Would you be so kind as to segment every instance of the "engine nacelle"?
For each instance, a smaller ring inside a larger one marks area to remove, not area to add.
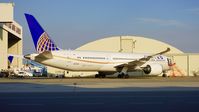
[[[151,64],[147,65],[147,66],[143,68],[144,73],[150,75],[159,75],[163,72],[163,68],[162,65],[158,64]]]

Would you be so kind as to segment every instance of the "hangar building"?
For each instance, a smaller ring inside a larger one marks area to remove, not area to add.
[[[148,38],[135,36],[117,36],[113,37],[108,37],[88,43],[76,49],[77,50],[85,50],[102,51],[121,52],[142,53],[156,53],[164,50],[168,47],[172,49],[171,50],[168,54],[165,54],[170,57],[175,64],[174,64],[169,72],[170,77],[171,76],[191,76],[198,75],[199,73],[199,53],[184,53],[180,50],[166,43],[156,40]],[[0,3],[0,69],[7,69],[9,65],[8,58],[8,54],[22,55],[22,28],[13,18],[14,8],[14,4],[12,3]],[[49,67],[48,68],[48,72],[54,74],[66,74],[64,75],[68,77],[79,76],[88,76],[98,73],[96,72],[76,72],[66,71]],[[12,66],[17,67],[22,67],[22,59],[18,58],[14,58],[13,63],[12,61]]]
[[[170,57],[175,64],[171,67],[171,69],[168,73],[169,76],[192,76],[197,75],[197,74],[199,70],[199,54],[195,53],[184,53],[180,50],[166,43],[156,40],[148,38],[136,36],[115,36],[113,37],[108,37],[88,43],[76,49],[77,50],[83,50],[102,51],[121,52],[140,53],[157,53],[164,50],[169,47],[172,50],[166,54],[169,58]],[[87,76],[98,73],[96,72],[77,72],[65,71],[65,76],[71,77],[80,76]],[[64,73],[64,71],[59,70],[50,68],[49,70],[48,68],[48,72],[60,73]]]
[[[12,3],[0,3],[0,70],[5,69],[7,69],[9,65],[8,56],[8,54],[22,55],[22,28],[16,21],[15,22],[13,18],[14,8],[14,4]],[[12,62],[12,66],[17,67],[22,67],[22,59],[18,58],[14,58]]]

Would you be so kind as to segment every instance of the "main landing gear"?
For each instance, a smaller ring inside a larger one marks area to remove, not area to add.
[[[162,77],[167,77],[167,72],[165,71],[163,71]]]
[[[103,74],[97,74],[96,73],[95,78],[105,78],[107,76]]]
[[[124,73],[119,73],[118,76],[118,78],[129,78],[129,75]]]
[[[129,76],[127,72],[128,68],[127,66],[124,66],[121,71],[120,73],[119,71],[118,78],[129,78]]]
[[[162,77],[167,77],[167,74],[163,73],[165,74],[162,74]]]

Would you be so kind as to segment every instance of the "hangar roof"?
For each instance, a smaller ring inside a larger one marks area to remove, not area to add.
[[[86,50],[99,51],[103,51],[120,52],[125,52],[142,53],[156,53],[164,50],[168,48],[168,46],[171,50],[172,51],[168,52],[169,54],[178,53],[183,53],[182,51],[176,48],[175,47],[163,42],[153,39],[137,36],[115,36],[113,37],[109,37],[102,39],[97,40],[86,44],[76,49],[77,50]]]

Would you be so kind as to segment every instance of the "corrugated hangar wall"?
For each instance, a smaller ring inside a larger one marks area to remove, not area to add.
[[[199,54],[192,54],[184,53],[180,50],[166,43],[156,40],[143,37],[133,36],[116,36],[114,37],[109,37],[91,42],[84,45],[76,49],[77,50],[83,50],[102,51],[121,52],[141,53],[157,53],[164,50],[169,47],[172,50],[167,54],[165,55],[169,56],[172,59],[175,64],[173,65],[171,70],[168,72],[169,76],[195,76],[193,75],[199,73],[199,63],[198,65],[199,59]],[[69,77],[76,76],[84,76],[98,73],[96,72],[78,72],[64,71],[61,73],[65,73],[65,76],[71,76]],[[55,70],[57,72],[62,70],[54,69],[50,69],[47,71],[54,72],[55,74]]]

